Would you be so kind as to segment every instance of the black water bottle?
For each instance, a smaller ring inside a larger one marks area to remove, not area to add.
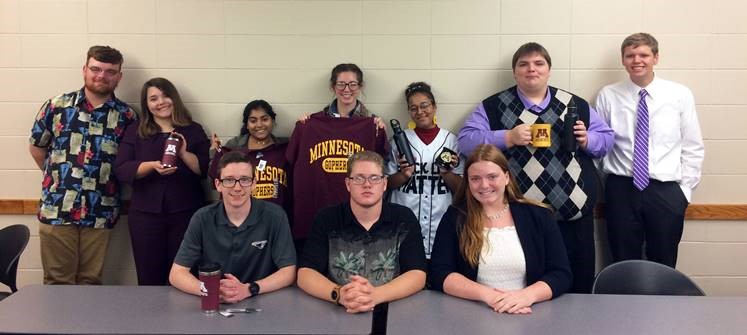
[[[571,99],[567,107],[568,110],[565,116],[563,126],[562,147],[565,151],[570,152],[575,152],[577,149],[577,142],[576,138],[574,134],[574,126],[580,117],[577,113],[575,104],[573,99]]]
[[[404,156],[405,160],[407,161],[408,165],[415,165],[415,159],[411,149],[410,144],[397,119],[391,119],[390,122],[393,132],[393,138],[396,145],[399,153]]]

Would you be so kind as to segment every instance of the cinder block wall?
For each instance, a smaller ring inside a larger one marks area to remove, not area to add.
[[[278,111],[277,135],[288,137],[294,120],[302,113],[316,112],[334,96],[326,87],[330,69],[339,62],[357,62],[365,71],[366,86],[363,101],[376,113],[387,118],[407,119],[402,91],[409,82],[423,80],[432,84],[438,101],[440,126],[458,131],[465,117],[483,98],[512,84],[510,57],[518,45],[534,40],[548,47],[553,59],[551,84],[568,89],[592,101],[600,87],[626,76],[620,65],[619,44],[627,34],[644,30],[657,36],[662,48],[657,75],[687,84],[695,95],[707,150],[703,180],[692,201],[698,204],[747,204],[747,160],[742,153],[747,135],[747,62],[747,3],[737,0],[658,0],[654,1],[568,0],[294,1],[135,0],[0,0],[0,149],[5,159],[0,160],[0,199],[38,199],[40,176],[27,152],[27,138],[35,113],[46,98],[81,87],[86,48],[94,44],[109,44],[125,54],[124,77],[116,93],[121,98],[137,107],[140,87],[149,77],[162,76],[174,81],[198,122],[226,139],[239,133],[242,106],[251,99],[266,98]],[[678,267],[698,281],[711,294],[747,294],[747,263],[740,261],[747,253],[747,223],[739,221],[687,221]],[[125,218],[116,229],[107,260],[105,279],[109,284],[136,283]],[[34,235],[20,263],[20,285],[42,282],[37,225],[34,216],[2,215],[0,226],[23,222],[31,227]],[[600,265],[606,261],[604,243],[600,243]],[[598,230],[604,235],[604,224],[600,221]]]

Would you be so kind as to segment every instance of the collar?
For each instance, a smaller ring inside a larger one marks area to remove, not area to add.
[[[625,88],[628,93],[636,99],[638,99],[640,89],[646,89],[649,99],[655,99],[661,91],[662,83],[662,79],[655,75],[653,81],[645,87],[641,87],[636,84],[628,77],[625,81]]]
[[[341,116],[337,109],[337,99],[335,98],[327,107],[327,115],[338,118],[341,117]],[[362,110],[362,104],[360,101],[356,100],[356,104],[355,108],[351,111],[350,116],[364,116]]]
[[[84,107],[85,107],[88,101],[85,95],[85,89],[83,86],[76,94],[75,102],[75,106]],[[117,99],[114,94],[113,91],[109,98],[103,105],[111,108],[115,107],[115,106]],[[98,106],[92,106],[94,110]],[[86,110],[88,110],[87,107]]]
[[[263,211],[264,207],[264,203],[253,198],[250,198],[251,208],[248,216],[244,220],[241,225],[237,227],[232,224],[228,218],[224,204],[222,201],[218,202],[218,217],[217,224],[225,226],[229,228],[234,228],[238,231],[242,231],[253,225],[257,224]]]
[[[545,97],[539,104],[535,104],[530,101],[521,91],[517,85],[516,90],[518,96],[525,108],[530,111],[537,112],[541,112],[547,108],[551,100],[552,96],[551,95],[550,88],[548,85]]]
[[[368,231],[372,231],[385,222],[391,222],[392,220],[391,210],[389,204],[382,200],[382,209],[379,218],[371,227]],[[350,201],[346,201],[343,205],[344,224],[349,225],[353,225],[363,230],[365,230],[355,217],[353,213],[351,208]]]

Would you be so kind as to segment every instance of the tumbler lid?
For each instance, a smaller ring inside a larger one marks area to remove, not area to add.
[[[217,263],[208,263],[206,264],[202,264],[199,268],[199,272],[202,273],[211,273],[221,271],[221,265]]]

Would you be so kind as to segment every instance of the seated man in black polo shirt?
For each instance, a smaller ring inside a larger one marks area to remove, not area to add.
[[[218,164],[219,179],[214,180],[215,187],[222,194],[222,201],[203,207],[193,215],[170,272],[169,281],[175,287],[190,294],[201,295],[199,280],[190,273],[190,268],[198,264],[217,263],[221,265],[225,276],[220,282],[220,294],[222,302],[235,303],[258,294],[270,292],[291,285],[295,279],[296,265],[296,254],[286,214],[280,207],[272,203],[251,198],[251,194],[255,186],[254,169],[247,155],[240,152],[234,151],[223,155]]]
[[[403,206],[382,201],[387,182],[383,169],[383,158],[375,152],[363,151],[352,155],[348,160],[348,175],[345,182],[351,201],[321,210],[316,216],[300,259],[297,285],[311,295],[344,306],[347,312],[354,313],[369,311],[377,304],[404,298],[424,288],[426,276],[426,263],[419,223],[411,210]]]

